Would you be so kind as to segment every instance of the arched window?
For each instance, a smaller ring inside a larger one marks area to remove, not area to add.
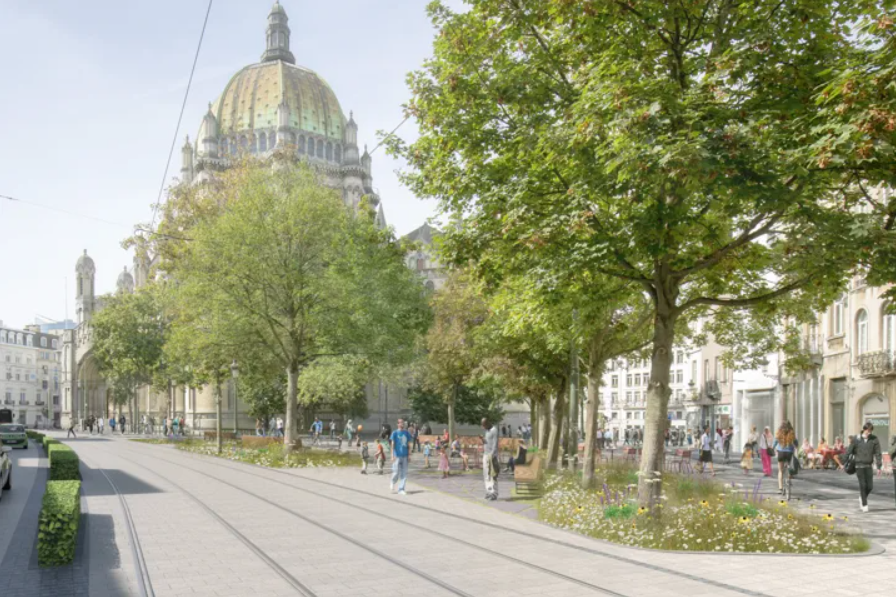
[[[258,138],[258,151],[263,152],[267,151],[267,138],[264,132],[260,132]]]
[[[228,152],[228,143],[226,139],[222,139],[221,142],[221,154],[225,156]]]
[[[324,158],[324,144],[322,140],[318,140],[317,143],[317,157],[320,158]]]
[[[269,145],[269,149],[272,150],[276,147],[277,143],[277,138],[275,133],[271,133],[268,140]]]
[[[303,134],[299,136],[298,145],[298,154],[304,154],[305,152],[305,148],[306,140]]]
[[[342,162],[342,150],[341,145],[336,144],[335,148],[335,152],[334,156],[335,160],[338,164]]]
[[[333,155],[333,150],[332,143],[328,142],[326,146],[326,160],[328,161],[332,161]]]
[[[249,143],[247,138],[244,134],[240,139],[240,144],[239,146],[241,151],[244,153],[248,150],[249,146]]]
[[[236,155],[238,150],[238,144],[236,139],[232,139],[230,142],[230,151],[231,155]]]
[[[858,312],[856,319],[856,340],[857,354],[863,354],[868,351],[868,319],[867,312],[863,309]]]
[[[249,151],[253,154],[257,153],[258,137],[257,135],[253,133],[250,138],[250,142]]]
[[[887,313],[886,311],[890,307],[889,303],[883,306],[882,326],[883,348],[890,353],[896,352],[896,314]]]

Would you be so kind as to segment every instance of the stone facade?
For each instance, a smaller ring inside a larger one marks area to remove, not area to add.
[[[13,421],[31,427],[44,428],[58,424],[55,406],[60,402],[60,364],[61,354],[59,340],[56,335],[42,332],[36,326],[28,326],[23,330],[7,328],[0,323],[0,393],[0,409],[10,410]]]

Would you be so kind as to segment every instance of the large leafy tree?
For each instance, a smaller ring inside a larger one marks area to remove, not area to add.
[[[104,307],[92,318],[91,325],[93,353],[100,373],[109,382],[113,401],[119,407],[134,400],[138,389],[151,384],[165,365],[164,347],[169,335],[169,325],[157,287],[150,285],[132,293],[121,293],[103,297]]]
[[[651,300],[651,370],[639,497],[645,506],[656,499],[662,486],[651,481],[661,468],[672,350],[679,322],[709,307],[770,310],[787,294],[827,302],[854,261],[850,206],[840,201],[844,179],[839,172],[806,167],[801,138],[811,118],[819,113],[813,94],[851,50],[850,27],[875,3],[868,1],[822,3],[814,0],[696,0],[692,2],[585,0],[568,2],[535,0],[470,0],[467,12],[454,12],[436,0],[429,8],[438,31],[432,59],[409,78],[413,96],[407,110],[418,119],[421,136],[409,147],[394,139],[392,149],[405,155],[412,169],[404,179],[419,195],[437,198],[444,210],[465,223],[447,232],[446,255],[459,264],[474,259],[482,271],[499,271],[526,253],[542,253],[566,266],[569,260],[591,273],[637,284]]]
[[[363,356],[373,362],[400,362],[410,357],[415,334],[426,321],[426,307],[421,285],[403,263],[403,257],[390,232],[377,229],[367,209],[352,214],[335,191],[321,184],[317,173],[306,165],[281,160],[274,163],[248,162],[224,173],[196,199],[204,205],[222,206],[176,227],[178,234],[190,239],[181,243],[162,266],[177,286],[179,314],[195,329],[201,329],[219,346],[247,347],[264,351],[278,362],[287,379],[286,404],[286,443],[294,446],[298,438],[296,426],[300,374],[320,359],[348,355]]]

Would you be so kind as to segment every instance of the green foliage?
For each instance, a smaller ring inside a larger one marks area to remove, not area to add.
[[[753,504],[742,502],[731,502],[726,505],[726,511],[731,515],[737,518],[755,518],[759,513],[759,509]]]
[[[57,481],[80,480],[80,473],[79,468],[80,462],[76,453],[66,445],[55,443],[50,445],[48,450],[50,477],[51,480]]]
[[[195,440],[188,440],[176,443],[176,449],[198,454],[220,457],[231,460],[249,463],[272,468],[306,468],[355,466],[360,464],[359,455],[349,452],[336,452],[306,449],[298,450],[291,450],[281,442],[258,448],[242,446],[239,442],[226,442],[222,453],[218,455],[215,443]]]
[[[366,358],[348,355],[339,357],[322,357],[301,371],[298,381],[298,399],[301,404],[313,407],[325,407],[331,411],[345,416],[367,418],[367,404],[365,392],[365,386],[372,376],[371,364]]]
[[[501,406],[501,393],[485,385],[478,385],[468,386],[464,385],[457,388],[457,392],[454,398],[455,416],[456,422],[472,425],[478,425],[484,417],[492,421],[499,421],[503,419],[504,412]],[[446,401],[439,394],[418,385],[409,389],[407,398],[416,420],[448,424],[448,410]]]
[[[49,436],[44,436],[42,439],[42,443],[45,450],[49,453],[50,446],[56,444],[61,444],[57,440]]]
[[[50,480],[47,484],[39,517],[38,538],[37,548],[39,565],[43,567],[67,565],[74,560],[77,536],[80,519],[80,481],[70,481]]]
[[[26,430],[26,434],[30,439],[43,444],[43,440],[45,435],[36,431],[30,430]]]
[[[626,519],[631,518],[635,513],[635,508],[630,504],[624,504],[622,505],[612,505],[604,508],[603,513],[604,517],[610,519],[619,519],[617,518]]]

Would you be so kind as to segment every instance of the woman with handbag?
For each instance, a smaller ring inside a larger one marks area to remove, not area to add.
[[[880,471],[882,464],[882,454],[879,440],[873,433],[874,425],[867,421],[862,428],[862,433],[850,446],[848,455],[854,458],[856,471],[855,472],[859,482],[861,511],[867,513],[868,511],[867,499],[873,488],[873,464]]]
[[[771,458],[774,453],[773,445],[774,439],[769,427],[765,427],[763,433],[759,436],[758,445],[762,463],[763,473],[765,477],[771,477],[772,473]]]
[[[778,469],[778,477],[779,493],[783,495],[785,493],[784,486],[784,478],[785,470],[788,470],[798,444],[793,426],[789,421],[785,420],[779,428],[775,436],[774,447],[777,453]]]

